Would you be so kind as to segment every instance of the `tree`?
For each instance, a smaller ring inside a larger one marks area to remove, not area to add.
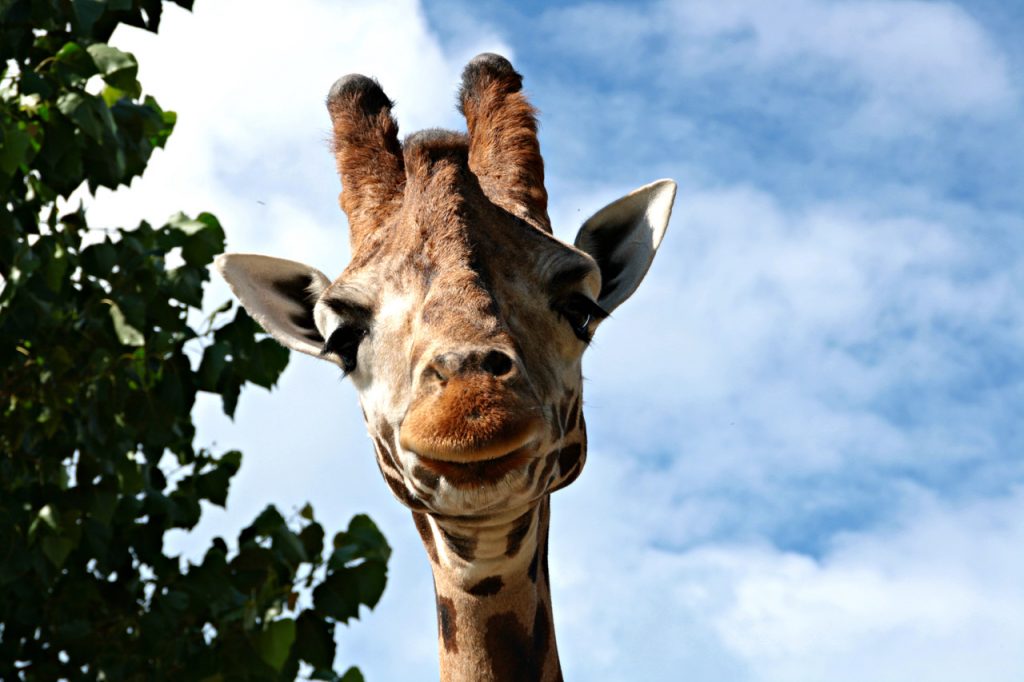
[[[273,386],[289,358],[240,308],[232,317],[229,302],[204,319],[199,313],[210,262],[224,248],[224,232],[214,215],[176,216],[157,228],[144,223],[131,230],[90,228],[85,209],[66,206],[77,189],[118,188],[142,173],[154,149],[165,145],[176,118],[141,91],[135,58],[107,43],[119,23],[157,31],[162,0],[0,0],[0,413],[0,679],[292,679],[301,672],[318,679],[361,680],[358,670],[334,673],[334,627],[358,616],[360,604],[374,607],[383,591],[390,548],[369,517],[355,516],[325,554],[324,531],[308,505],[288,520],[270,506],[242,531],[234,548],[216,537],[201,562],[193,565],[165,552],[163,536],[170,529],[192,529],[200,519],[202,500],[222,506],[242,455],[235,451],[217,454],[195,445],[190,412],[198,390],[220,394],[226,414],[233,414],[243,385]],[[180,252],[180,266],[167,265],[171,252]],[[192,0],[173,0],[188,9]]]

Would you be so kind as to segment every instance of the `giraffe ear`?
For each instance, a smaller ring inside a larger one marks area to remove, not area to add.
[[[270,334],[279,342],[290,349],[316,356],[320,355],[324,340],[314,321],[314,305],[331,281],[319,270],[294,261],[251,254],[224,254],[216,258],[215,266],[248,313]]]
[[[597,303],[609,312],[617,307],[633,293],[646,274],[667,228],[676,191],[676,184],[673,180],[662,179],[641,187],[603,208],[585,222],[576,236],[575,246],[593,257],[598,263],[602,278],[601,289]]]

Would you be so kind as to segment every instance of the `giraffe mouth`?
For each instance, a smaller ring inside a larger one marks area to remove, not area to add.
[[[464,462],[437,459],[423,455],[416,454],[420,464],[434,475],[444,478],[447,482],[457,487],[465,485],[475,485],[483,481],[500,479],[510,472],[522,467],[535,457],[536,441],[532,439],[525,444],[497,457],[480,461]]]

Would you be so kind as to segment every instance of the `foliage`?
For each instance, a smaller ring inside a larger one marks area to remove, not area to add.
[[[190,413],[198,390],[221,395],[225,412],[232,416],[245,383],[271,387],[287,363],[287,352],[265,336],[241,309],[227,321],[228,303],[196,325],[209,263],[224,247],[224,232],[213,215],[175,216],[162,226],[103,230],[88,226],[86,212],[67,201],[75,190],[123,186],[142,173],[154,149],[166,143],[176,117],[141,92],[135,58],[106,43],[119,23],[157,31],[162,0],[0,0],[0,414],[0,679],[292,679],[302,670],[318,679],[362,680],[354,667],[343,676],[334,672],[334,627],[358,615],[360,603],[373,607],[383,591],[390,548],[368,517],[356,516],[325,559],[324,532],[308,505],[290,522],[270,506],[239,536],[236,550],[217,537],[198,565],[165,553],[165,532],[195,527],[204,501],[222,506],[242,457],[237,451],[217,454],[195,446]]]

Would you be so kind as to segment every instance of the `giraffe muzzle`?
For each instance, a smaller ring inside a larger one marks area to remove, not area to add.
[[[488,372],[471,372],[446,378],[414,401],[407,413],[400,430],[400,443],[403,449],[429,459],[455,463],[473,463],[497,459],[521,448],[538,437],[544,426],[540,410],[500,377]]]

